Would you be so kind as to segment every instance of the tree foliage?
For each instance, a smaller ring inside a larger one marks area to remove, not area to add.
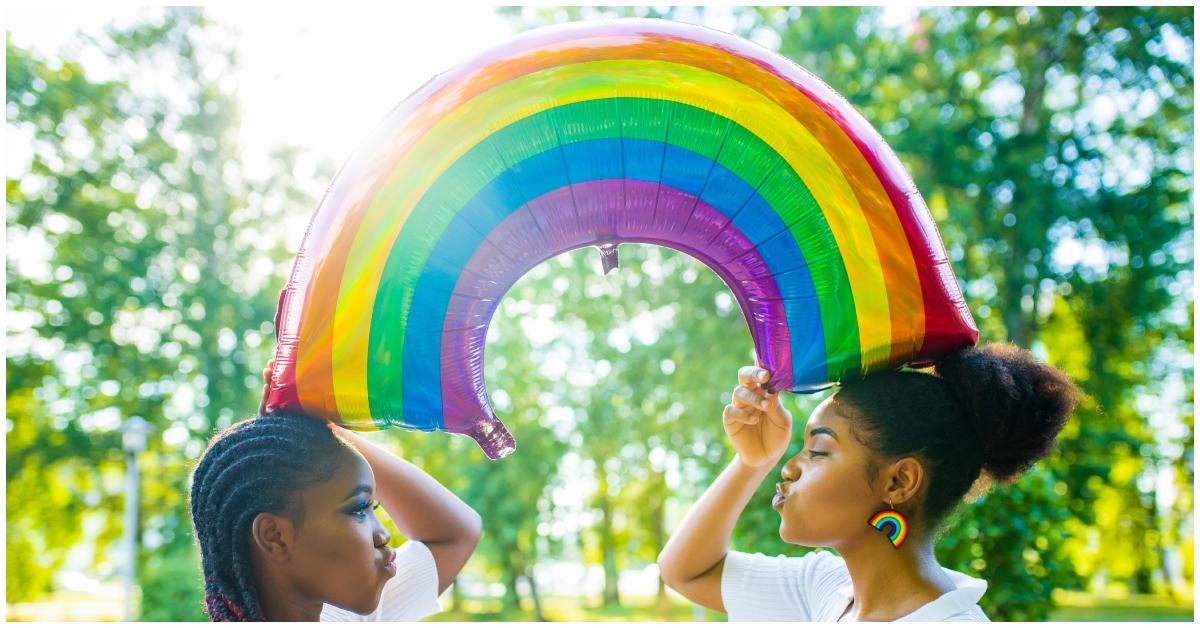
[[[1112,587],[1170,594],[1191,588],[1193,445],[1193,16],[1187,8],[929,8],[905,12],[852,8],[748,7],[727,8],[540,7],[502,9],[517,31],[553,22],[635,15],[701,22],[751,38],[807,67],[848,98],[893,146],[930,205],[985,341],[1012,340],[1066,369],[1089,395],[1052,456],[1012,486],[1000,487],[959,509],[938,540],[941,564],[989,579],[983,607],[994,619],[1039,620],[1052,611],[1051,590]],[[200,9],[163,9],[94,37],[81,36],[55,56],[6,41],[8,128],[28,150],[12,152],[21,172],[7,179],[7,599],[33,600],[53,589],[73,547],[92,547],[91,569],[103,577],[114,574],[124,497],[120,425],[131,416],[144,417],[154,430],[139,463],[143,470],[139,570],[145,619],[199,619],[201,587],[185,499],[188,473],[208,435],[256,408],[277,296],[293,258],[278,225],[312,213],[311,181],[295,174],[303,151],[281,147],[264,178],[247,175],[237,143],[239,121],[231,72],[238,58]],[[727,286],[702,263],[669,249],[623,245],[621,269],[604,276],[594,249],[569,252],[534,269],[508,292],[493,322],[484,359],[493,405],[519,440],[516,454],[491,463],[464,437],[394,431],[374,436],[433,474],[484,514],[485,535],[467,573],[504,586],[503,604],[540,620],[539,566],[564,558],[602,567],[605,593],[589,603],[621,603],[620,573],[650,565],[681,515],[732,456],[718,420],[738,367],[754,360],[748,328]],[[782,543],[766,482],[739,521],[734,546],[770,554],[808,551]],[[823,395],[785,398],[801,423]],[[333,172],[325,165],[313,177],[323,184]]]
[[[111,573],[116,565],[110,550],[121,533],[124,462],[119,428],[128,417],[143,417],[152,427],[147,450],[139,457],[143,474],[139,529],[143,549],[137,569],[146,594],[147,617],[199,618],[201,591],[185,496],[190,469],[210,433],[255,409],[278,289],[287,266],[282,242],[264,237],[281,216],[312,206],[291,174],[293,154],[282,148],[268,180],[252,180],[243,175],[237,143],[237,108],[230,83],[221,79],[237,60],[231,52],[209,45],[213,28],[198,9],[167,9],[125,28],[109,28],[101,38],[81,37],[56,60],[6,42],[8,126],[28,139],[30,149],[24,175],[6,182],[8,241],[7,470],[8,600],[21,602],[47,590],[68,552],[91,524],[99,527],[91,539],[99,572]],[[156,596],[183,586],[193,605],[170,604],[156,616]],[[193,564],[186,579],[171,559]],[[95,52],[86,66],[78,58]]]

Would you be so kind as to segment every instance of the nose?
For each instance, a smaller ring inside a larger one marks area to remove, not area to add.
[[[788,460],[781,469],[781,478],[786,482],[793,482],[800,478],[800,471],[798,461],[800,457],[799,453]]]
[[[375,526],[373,533],[373,539],[376,547],[382,547],[388,545],[391,539],[389,531],[376,519]]]

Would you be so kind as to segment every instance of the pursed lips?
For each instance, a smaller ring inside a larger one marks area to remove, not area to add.
[[[394,564],[396,557],[396,550],[388,545],[382,548],[383,551],[381,567],[386,570],[390,567],[389,566]]]
[[[785,488],[782,483],[776,483],[776,492],[772,499],[772,506],[777,508],[786,501],[787,497]]]

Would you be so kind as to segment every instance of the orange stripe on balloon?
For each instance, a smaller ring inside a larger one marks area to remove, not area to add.
[[[911,248],[892,204],[877,176],[843,128],[789,83],[751,61],[705,45],[681,39],[648,36],[649,42],[628,45],[629,37],[596,37],[570,41],[567,47],[532,51],[505,49],[510,56],[479,68],[446,86],[420,105],[390,137],[381,138],[387,157],[377,162],[376,173],[386,172],[409,148],[448,112],[484,92],[515,77],[551,67],[594,60],[651,59],[684,63],[731,77],[765,95],[811,129],[843,172],[863,207],[880,258],[889,300],[893,347],[891,356],[863,356],[864,367],[890,357],[902,361],[917,353],[925,332],[925,309]],[[338,263],[345,263],[353,237],[329,243],[326,270],[314,278],[313,293],[327,297],[307,300],[306,318],[324,320],[336,305],[328,295],[337,295],[342,279]],[[347,226],[357,230],[380,179],[371,182],[371,191],[345,210]],[[330,390],[332,383],[331,371],[319,367],[311,372],[318,389]]]
[[[332,361],[333,335],[333,319],[337,303],[335,298],[346,264],[349,247],[337,245],[336,239],[329,238],[324,248],[328,253],[313,258],[325,262],[314,270],[305,299],[303,314],[303,327],[306,331],[299,336],[296,363],[296,384],[299,400],[306,412],[336,420],[340,419],[334,394]],[[353,173],[354,164],[348,164],[335,180],[345,177],[355,181],[355,185],[332,188],[320,205],[332,205],[323,211],[334,211],[333,222],[326,231],[326,237],[330,234],[356,232],[365,212],[356,210],[366,207],[386,180],[391,169],[388,164],[375,162],[362,173]],[[339,206],[345,206],[347,211],[335,211]]]
[[[809,129],[840,168],[858,199],[868,223],[880,259],[888,296],[893,348],[890,356],[862,354],[862,366],[864,370],[889,358],[899,363],[910,360],[919,349],[925,330],[925,306],[912,248],[893,204],[875,172],[843,128],[815,103],[786,81],[751,61],[723,50],[687,40],[647,34],[648,43],[619,45],[628,37],[598,37],[573,40],[570,48],[540,51],[536,54],[514,53],[515,57],[494,62],[443,90],[438,96],[446,96],[454,104],[429,101],[425,107],[438,112],[449,111],[484,91],[519,76],[550,67],[595,60],[628,59],[650,59],[687,64],[732,78],[768,97]],[[419,111],[412,124],[420,124],[422,135],[439,119]],[[825,211],[836,211],[840,208],[821,208]]]

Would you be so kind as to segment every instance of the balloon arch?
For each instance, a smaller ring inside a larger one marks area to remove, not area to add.
[[[472,436],[492,459],[512,451],[516,444],[490,407],[484,382],[483,355],[488,324],[503,294],[526,272],[546,259],[582,246],[599,246],[606,271],[616,266],[618,243],[652,243],[683,251],[707,264],[729,285],[748,320],[759,364],[770,371],[775,390],[813,391],[850,377],[928,360],[979,338],[934,223],[911,178],[878,133],[841,96],[797,64],[743,39],[706,28],[660,20],[626,19],[561,25],[532,31],[430,80],[389,114],[372,140],[343,166],[314,214],[277,312],[278,347],[267,391],[267,406],[297,410],[357,429],[436,429]]]

